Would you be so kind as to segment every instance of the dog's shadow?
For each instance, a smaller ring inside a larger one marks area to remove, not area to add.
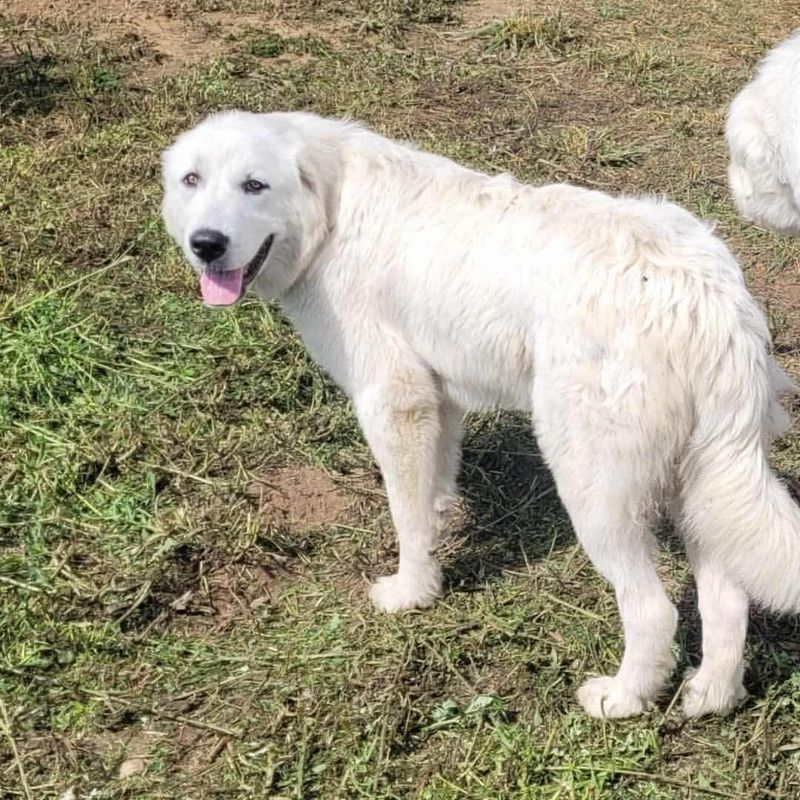
[[[449,592],[468,592],[481,590],[492,580],[508,570],[524,570],[532,562],[550,557],[575,544],[575,536],[567,513],[559,499],[554,481],[536,444],[529,418],[521,414],[498,414],[468,419],[459,487],[463,499],[462,514],[451,530],[460,545],[447,562],[446,574]],[[800,616],[780,617],[754,608],[751,612],[747,643],[749,662],[745,683],[751,697],[763,697],[771,685],[782,683],[800,668]],[[702,635],[695,582],[690,576],[680,588],[675,601],[679,611],[679,627],[677,637],[680,653],[675,679],[679,681],[686,667],[698,667],[702,653]],[[665,524],[659,535],[660,542],[675,558],[686,559],[683,544],[678,533]]]
[[[462,503],[450,530],[459,543],[456,553],[449,559],[446,572],[450,591],[475,591],[507,569],[525,568],[526,564],[546,557],[563,549],[575,540],[567,513],[559,501],[554,481],[535,442],[529,418],[522,414],[502,414],[468,418],[459,485]]]
[[[70,96],[70,82],[57,58],[50,54],[36,54],[31,51],[14,50],[11,55],[0,60],[0,94],[5,101],[4,115],[8,117],[19,117],[30,114],[45,115],[51,113],[62,101]]]

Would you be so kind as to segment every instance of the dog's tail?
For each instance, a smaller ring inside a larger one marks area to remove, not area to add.
[[[695,425],[681,469],[681,495],[685,534],[722,563],[755,602],[781,612],[800,612],[800,509],[768,464],[767,449],[770,439],[788,428],[788,417],[779,402],[780,396],[798,391],[767,351],[769,336],[763,316],[745,290],[741,292],[735,309],[727,308],[726,323],[715,328],[725,330],[715,362],[694,365],[696,409]]]

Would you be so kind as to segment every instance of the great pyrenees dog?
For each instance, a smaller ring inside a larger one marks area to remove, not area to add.
[[[735,202],[740,212],[751,221],[786,235],[800,235],[800,28],[793,36],[769,52],[759,65],[755,76],[737,95],[730,106],[726,127],[726,137],[730,153],[729,179]]]
[[[385,612],[430,605],[443,589],[437,554],[438,519],[455,494],[465,409],[521,409],[531,412],[537,439],[580,541],[596,567],[615,588],[626,639],[624,655],[615,676],[590,678],[577,693],[583,708],[596,718],[638,715],[665,685],[675,664],[671,649],[678,616],[654,568],[652,530],[658,514],[667,508],[682,532],[697,581],[703,636],[703,662],[684,687],[686,714],[727,713],[743,696],[743,654],[750,599],[782,612],[800,610],[800,511],[768,465],[767,444],[788,422],[777,398],[793,386],[770,356],[770,337],[764,316],[745,287],[741,270],[725,245],[691,214],[668,202],[602,194],[568,185],[528,186],[508,175],[488,176],[372,132],[358,124],[299,113],[228,112],[210,117],[178,138],[163,156],[166,226],[197,272],[204,301],[209,306],[233,305],[249,288],[262,298],[278,298],[314,357],[352,399],[360,424],[382,471],[399,543],[399,571],[373,584],[371,598]]]

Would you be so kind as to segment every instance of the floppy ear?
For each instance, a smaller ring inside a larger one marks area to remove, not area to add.
[[[318,141],[311,146],[307,145],[303,146],[297,155],[297,163],[301,185],[308,194],[310,199],[319,209],[322,220],[322,229],[326,235],[332,231],[335,226],[339,205],[341,174],[340,156],[337,150],[324,142]]]

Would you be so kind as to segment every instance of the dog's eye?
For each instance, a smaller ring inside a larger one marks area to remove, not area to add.
[[[192,187],[196,186],[199,183],[200,177],[197,173],[192,172],[185,175],[182,179],[182,183],[187,186]]]
[[[254,179],[250,179],[243,184],[244,192],[251,194],[258,194],[264,190],[269,188],[269,185],[262,182]]]

